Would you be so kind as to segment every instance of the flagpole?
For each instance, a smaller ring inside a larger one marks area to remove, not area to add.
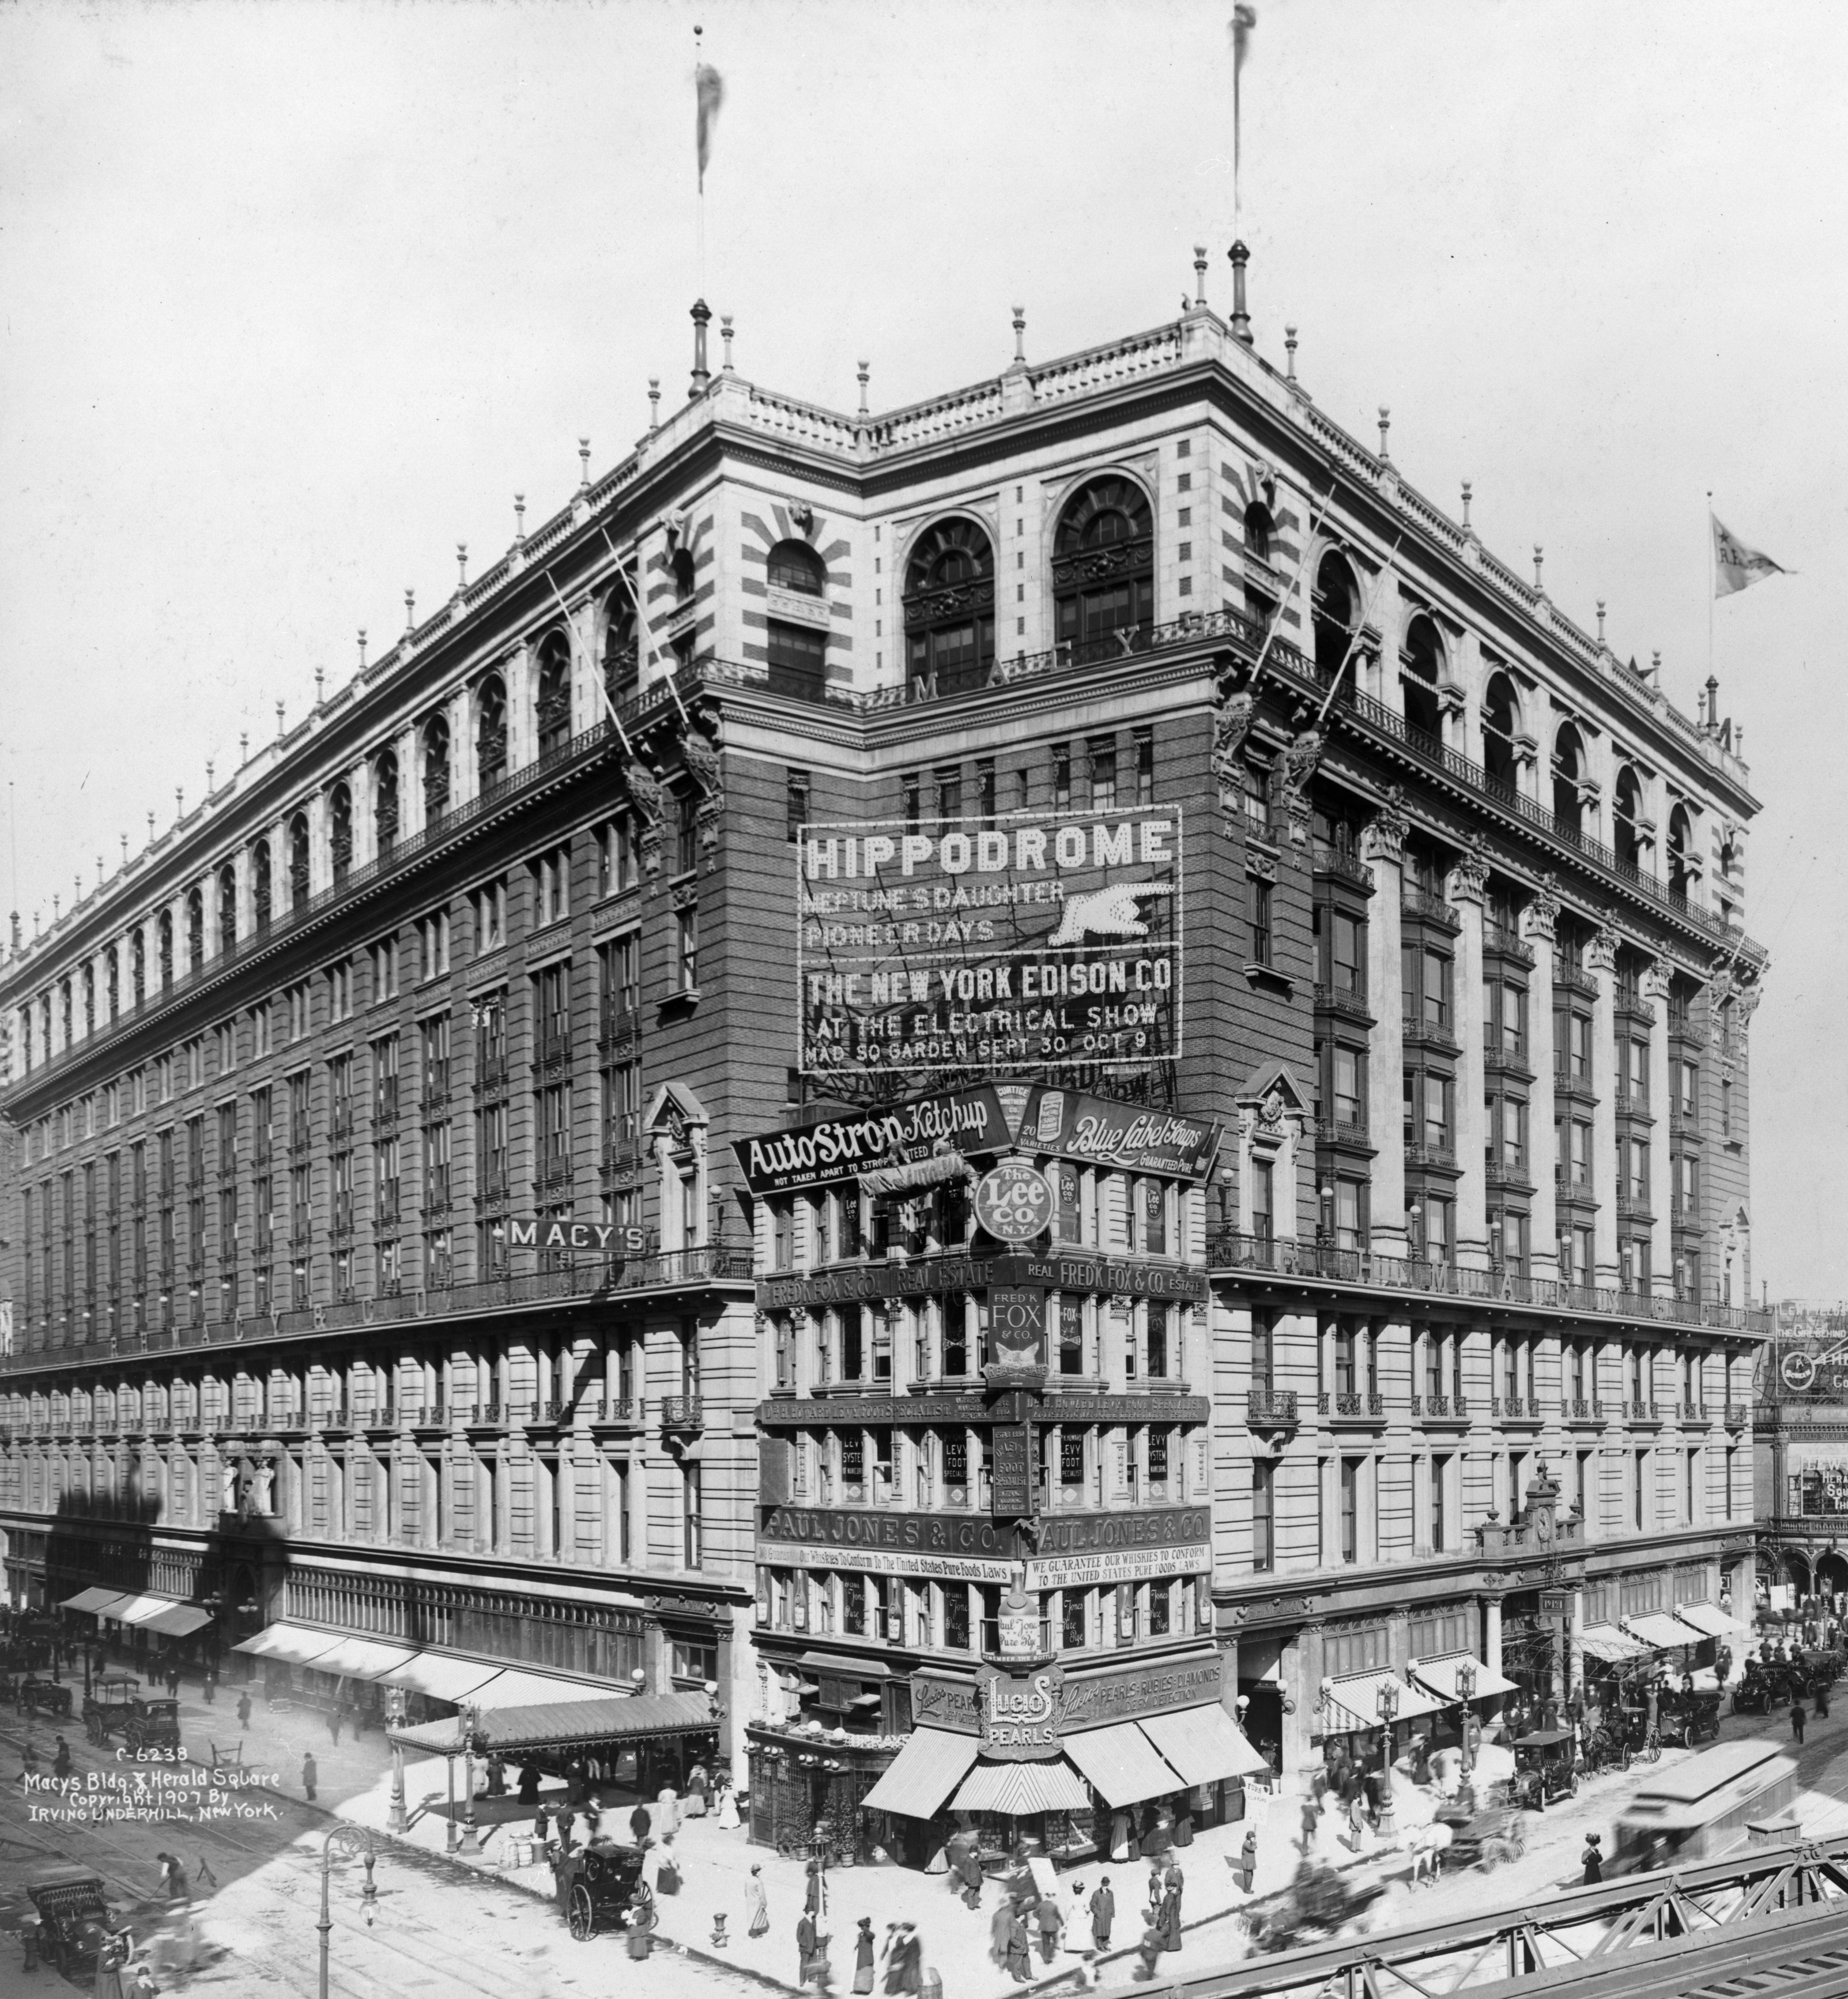
[[[1714,677],[1715,630],[1715,604],[1717,590],[1717,577],[1715,567],[1713,499],[1712,490],[1709,489],[1707,494],[1709,514],[1708,532],[1706,538],[1708,560],[1708,660],[1709,680]]]
[[[696,181],[696,259],[697,273],[696,297],[705,297],[705,220],[703,185],[704,160],[699,159]],[[702,26],[695,25],[694,29],[695,41],[695,80],[696,106],[700,88],[700,74],[702,64]]]
[[[1402,532],[1396,539],[1364,607],[1340,665],[1333,677],[1314,725],[1319,730],[1326,719],[1346,671],[1357,649],[1363,634],[1370,625],[1403,538]]]

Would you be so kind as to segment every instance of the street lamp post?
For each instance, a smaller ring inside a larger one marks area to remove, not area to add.
[[[452,1753],[446,1756],[448,1807],[446,1822],[446,1852],[452,1855],[458,1849],[459,1835],[456,1809],[455,1785],[455,1758]]]
[[[464,1744],[466,1789],[464,1815],[460,1851],[465,1856],[479,1855],[480,1847],[474,1813],[474,1758],[480,1741],[478,1709],[465,1706],[459,1710],[464,1727]]]
[[[1461,1800],[1466,1810],[1474,1814],[1472,1776],[1473,1765],[1473,1739],[1475,1724],[1472,1706],[1477,1679],[1473,1661],[1466,1660],[1459,1663],[1457,1672],[1457,1685],[1462,1703]]]
[[[1392,1779],[1394,1724],[1401,1700],[1397,1682],[1389,1679],[1380,1685],[1377,1696],[1378,1713],[1382,1723],[1381,1800],[1376,1828],[1382,1843],[1396,1838],[1396,1823],[1392,1801]]]
[[[387,1690],[386,1717],[392,1757],[392,1775],[387,1830],[395,1835],[405,1833],[407,1824],[405,1777],[402,1744],[397,1738],[397,1731],[402,1728],[406,1717],[406,1698],[404,1689],[394,1687]]]
[[[330,1828],[324,1843],[322,1866],[320,1918],[316,1926],[319,1935],[319,1999],[329,1999],[329,1942],[332,1925],[330,1908],[330,1882],[332,1853],[336,1844],[351,1851],[363,1861],[366,1877],[362,1897],[368,1925],[373,1922],[378,1893],[372,1876],[376,1857],[370,1832],[342,1821]]]

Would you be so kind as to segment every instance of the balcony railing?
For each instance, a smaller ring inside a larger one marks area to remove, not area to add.
[[[1536,1399],[1531,1398],[1507,1397],[1494,1398],[1492,1406],[1493,1416],[1496,1420],[1506,1422],[1538,1423],[1543,1420],[1541,1405]]]
[[[1466,1422],[1469,1420],[1469,1405],[1467,1398],[1461,1396],[1433,1396],[1411,1397],[1411,1412],[1414,1419],[1425,1422]]]
[[[1483,934],[1485,951],[1493,951],[1531,968],[1536,961],[1534,947],[1520,938],[1517,932],[1493,921],[1485,920]]]
[[[1624,1419],[1633,1425],[1639,1424],[1657,1425],[1662,1421],[1661,1406],[1652,1402],[1626,1401],[1622,1406]]]
[[[1316,873],[1331,875],[1369,889],[1372,885],[1371,869],[1366,861],[1355,854],[1317,844],[1312,848],[1312,866]]]
[[[1560,1407],[1562,1420],[1576,1424],[1602,1424],[1606,1419],[1606,1405],[1599,1400],[1576,1398],[1561,1400]]]
[[[1725,1407],[1725,1422],[1727,1428],[1740,1429],[1745,1427],[1750,1420],[1750,1410],[1747,1405],[1727,1404]]]
[[[1253,1387],[1247,1391],[1248,1421],[1252,1426],[1294,1426],[1298,1422],[1296,1392]]]
[[[1408,885],[1401,888],[1401,914],[1430,921],[1453,933],[1460,928],[1459,911],[1441,894],[1420,890]]]
[[[1315,1006],[1364,1020],[1371,1019],[1365,989],[1337,984],[1327,985],[1318,982],[1312,989]]]
[[[1683,1401],[1678,1405],[1679,1420],[1683,1426],[1708,1427],[1711,1420],[1706,1405]]]
[[[1409,1166],[1452,1168],[1456,1163],[1454,1145],[1448,1143],[1407,1143],[1404,1146],[1405,1163]]]
[[[681,1395],[663,1398],[660,1401],[661,1421],[664,1429],[681,1431],[697,1431],[702,1428],[702,1398],[698,1395]]]
[[[1385,1395],[1377,1392],[1338,1391],[1320,1392],[1318,1396],[1318,1413],[1335,1421],[1375,1422],[1383,1421],[1385,1415]]]
[[[1316,1277],[1340,1284],[1386,1291],[1442,1295],[1516,1304],[1631,1322],[1646,1321],[1767,1335],[1773,1330],[1770,1312],[1684,1297],[1645,1294],[1496,1271],[1400,1258],[1295,1239],[1265,1239],[1220,1228],[1212,1232],[1208,1241],[1208,1263],[1213,1270]]]

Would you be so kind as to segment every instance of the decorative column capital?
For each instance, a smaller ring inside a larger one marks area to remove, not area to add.
[[[1399,864],[1402,861],[1404,839],[1409,830],[1409,822],[1401,805],[1402,794],[1398,785],[1391,786],[1373,819],[1362,830],[1361,849],[1364,859]]]
[[[1562,906],[1556,891],[1556,878],[1550,872],[1543,876],[1539,887],[1520,914],[1520,928],[1525,941],[1551,944],[1555,937],[1557,922]]]
[[[1586,963],[1593,971],[1597,972],[1614,973],[1616,954],[1620,940],[1617,933],[1607,925],[1600,925],[1587,942],[1585,954]]]
[[[1659,959],[1645,969],[1639,978],[1639,990],[1642,997],[1652,1006],[1659,1006],[1666,1004],[1669,993],[1672,975],[1671,968]]]
[[[1448,886],[1451,901],[1458,905],[1470,903],[1480,909],[1485,899],[1489,868],[1486,845],[1480,833],[1472,837],[1468,847],[1450,871]]]

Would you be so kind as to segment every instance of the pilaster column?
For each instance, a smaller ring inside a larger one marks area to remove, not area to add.
[[[421,731],[414,727],[406,727],[393,740],[398,764],[398,840],[401,844],[407,837],[424,830],[426,820],[423,779],[422,740]]]
[[[1671,1110],[1668,1037],[1668,1003],[1671,976],[1666,965],[1659,961],[1642,974],[1640,995],[1651,1006],[1652,1015],[1648,1062],[1648,1086],[1650,1113],[1654,1121],[1651,1135],[1649,1199],[1652,1223],[1651,1232],[1652,1291],[1656,1296],[1672,1297],[1675,1287],[1671,1231],[1673,1216],[1673,1166],[1670,1142]]]
[[[326,790],[318,790],[308,799],[306,808],[309,823],[309,895],[313,896],[330,885],[332,875],[328,801]]]
[[[1614,1020],[1617,935],[1606,927],[1600,929],[1586,948],[1586,961],[1595,983],[1592,1036],[1593,1086],[1597,1097],[1593,1115],[1593,1190],[1597,1202],[1593,1239],[1595,1284],[1600,1288],[1615,1289],[1620,1281],[1617,1244],[1617,1180]]]
[[[1492,1672],[1500,1674],[1503,1667],[1502,1601],[1499,1595],[1484,1598],[1482,1605],[1484,1663]]]
[[[1323,1627],[1310,1621],[1285,1644],[1281,1679],[1294,1703],[1294,1711],[1282,1713],[1281,1752],[1282,1787],[1290,1788],[1292,1778],[1296,1792],[1306,1795],[1313,1758],[1312,1728],[1319,1699],[1323,1661]]]
[[[1486,1269],[1489,1264],[1486,1145],[1487,1139],[1484,1054],[1483,904],[1488,868],[1479,844],[1451,871],[1448,892],[1461,921],[1453,981],[1453,999],[1461,1051],[1457,1083],[1456,1142],[1461,1176],[1456,1190],[1455,1255],[1458,1266]]]
[[[1535,1074],[1529,1108],[1529,1155],[1534,1191],[1530,1205],[1530,1270],[1537,1279],[1565,1278],[1570,1274],[1558,1270],[1557,1252],[1556,1170],[1559,1162],[1555,1134],[1555,1050],[1553,999],[1553,948],[1559,903],[1548,882],[1534,896],[1520,915],[1523,938],[1533,948],[1535,962],[1529,979],[1527,1020],[1529,1065]]]
[[[507,698],[508,757],[506,767],[508,773],[523,768],[536,757],[536,717],[537,648],[524,643],[503,663],[501,670]],[[574,635],[568,625],[567,628],[575,651]]]
[[[1362,850],[1375,888],[1367,923],[1368,1001],[1374,1022],[1368,1040],[1368,1097],[1369,1125],[1377,1147],[1371,1176],[1370,1242],[1375,1252],[1402,1259],[1406,1253],[1404,1161],[1401,1136],[1403,1044],[1402,1016],[1401,914],[1402,846],[1409,822],[1392,793],[1362,833]]]

